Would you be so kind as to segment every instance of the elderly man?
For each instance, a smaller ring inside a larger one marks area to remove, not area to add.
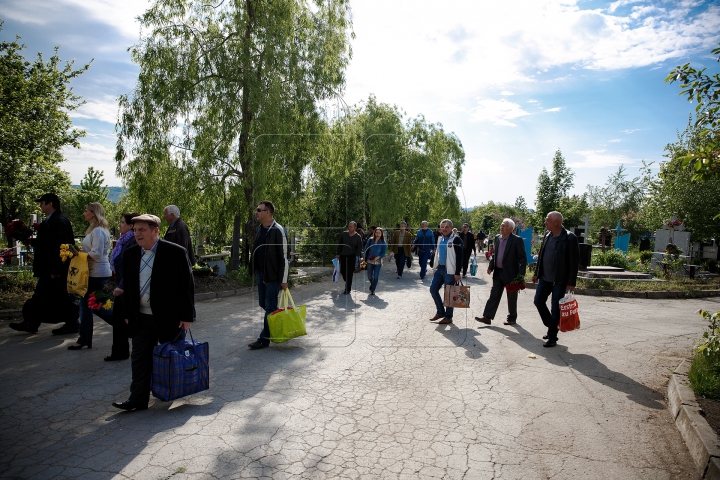
[[[163,240],[174,243],[183,247],[186,249],[191,266],[195,264],[195,260],[190,233],[188,228],[184,221],[180,218],[180,211],[178,207],[174,205],[170,205],[164,208],[164,217],[169,225]]]
[[[432,322],[439,320],[438,324],[453,324],[453,318],[454,308],[444,306],[443,299],[439,293],[440,289],[445,285],[452,285],[461,280],[460,276],[462,256],[462,240],[452,231],[453,225],[451,219],[443,219],[440,225],[440,236],[436,245],[433,259],[434,259],[435,270],[430,288],[430,292],[436,306],[436,315],[429,320]]]
[[[542,338],[547,340],[543,347],[552,347],[556,345],[560,315],[559,302],[566,292],[573,292],[575,288],[579,263],[579,249],[578,240],[574,233],[566,230],[562,225],[563,217],[559,212],[554,211],[547,214],[545,221],[546,230],[538,256],[536,274],[532,280],[537,285],[534,303],[544,324],[548,328],[547,335]],[[548,309],[546,302],[551,294],[551,310]]]
[[[193,321],[194,301],[194,285],[191,268],[186,251],[183,247],[159,238],[160,219],[156,215],[144,214],[131,219],[137,244],[126,251],[123,258],[124,304],[129,335],[132,339],[132,352],[131,356],[132,380],[129,399],[121,403],[113,403],[114,407],[127,411],[148,409],[151,382],[153,349],[159,343],[172,342],[182,330],[188,330]]]
[[[342,233],[339,239],[336,251],[336,256],[339,260],[341,274],[345,282],[345,288],[342,294],[351,294],[353,277],[354,272],[357,259],[363,255],[363,241],[361,236],[356,231],[357,225],[355,221],[350,221],[348,225],[348,229]]]
[[[263,328],[257,340],[247,346],[251,349],[261,349],[269,346],[270,333],[268,321],[268,315],[278,309],[278,295],[281,289],[286,290],[288,283],[289,268],[288,253],[288,243],[285,231],[274,219],[274,204],[270,201],[266,200],[259,202],[255,212],[256,219],[260,225],[256,234],[251,261],[251,274],[255,275],[258,288],[258,299],[260,307],[264,310]]]
[[[488,267],[487,274],[493,274],[493,282],[489,298],[486,303],[482,317],[475,317],[475,320],[485,324],[490,325],[495,316],[505,287],[509,284],[519,275],[525,276],[527,262],[523,239],[512,233],[515,227],[514,221],[506,217],[500,225],[500,234],[496,236],[494,242],[497,247]],[[518,291],[506,292],[508,308],[508,314],[504,325],[515,325],[517,318],[517,307]]]
[[[432,231],[428,227],[428,222],[424,219],[421,223],[421,228],[418,230],[415,238],[413,244],[417,249],[420,266],[420,279],[424,279],[426,274],[428,261],[434,253],[435,243],[435,237]]]
[[[34,252],[33,273],[38,280],[32,297],[23,305],[23,322],[10,323],[9,327],[15,330],[35,334],[43,321],[53,323],[64,321],[65,325],[51,331],[55,335],[71,334],[79,332],[78,309],[67,293],[67,275],[69,262],[63,263],[59,255],[60,244],[74,244],[74,236],[70,221],[61,211],[58,195],[47,193],[36,200],[45,216],[45,220],[39,225],[36,238],[33,243]]]

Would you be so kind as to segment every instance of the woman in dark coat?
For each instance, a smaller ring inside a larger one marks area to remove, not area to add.
[[[113,342],[110,356],[105,357],[104,361],[112,361],[128,359],[130,355],[130,350],[128,338],[128,329],[125,320],[122,295],[124,291],[123,268],[123,256],[125,251],[129,248],[137,244],[134,235],[131,219],[140,215],[134,212],[132,213],[123,213],[119,224],[121,236],[116,243],[115,247],[111,253],[110,262],[114,272],[117,285],[112,294],[115,296],[111,324],[113,328]]]

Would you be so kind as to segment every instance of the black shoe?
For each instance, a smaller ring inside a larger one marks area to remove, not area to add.
[[[87,347],[88,349],[92,349],[92,345],[90,345],[75,343],[77,344],[70,345],[68,346],[68,350],[79,350],[83,348],[83,347]]]
[[[61,327],[56,329],[52,330],[53,335],[57,335],[74,334],[79,332],[79,327],[75,326],[70,326],[66,324]]]
[[[10,322],[9,327],[17,331],[25,332],[33,334],[38,332],[37,326],[34,326],[25,321],[21,322],[11,323]]]
[[[517,322],[516,321],[512,321],[508,320],[504,322],[504,325],[516,325]]]
[[[251,349],[259,349],[266,348],[270,345],[268,344],[263,343],[259,340],[257,340],[247,346]]]
[[[104,359],[104,361],[118,361],[125,360],[129,358],[129,356],[118,357],[111,355],[110,356],[106,356]]]
[[[148,403],[139,403],[128,401],[120,403],[112,402],[112,406],[122,410],[129,411],[133,411],[148,410]]]
[[[548,338],[548,335],[544,335],[542,338],[545,340],[549,339]]]
[[[556,346],[557,342],[554,340],[549,340],[543,344],[543,347],[552,347]]]
[[[475,317],[475,320],[482,323],[487,325],[491,325],[491,323],[492,319],[489,319],[483,316],[484,317]]]

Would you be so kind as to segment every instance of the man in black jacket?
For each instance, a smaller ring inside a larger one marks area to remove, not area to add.
[[[500,234],[496,236],[494,242],[497,247],[489,265],[487,272],[489,274],[493,273],[493,282],[489,299],[486,303],[482,317],[475,317],[476,321],[489,325],[497,312],[503,290],[519,275],[525,276],[527,261],[523,239],[512,233],[515,227],[514,221],[505,217],[500,227]],[[504,325],[515,325],[517,318],[517,307],[518,291],[506,292],[508,307],[508,314]]]
[[[129,399],[122,403],[113,403],[114,407],[124,410],[144,410],[148,408],[151,383],[153,349],[157,344],[173,341],[183,329],[188,330],[193,321],[194,301],[194,282],[186,250],[182,247],[159,238],[160,219],[156,215],[145,214],[133,218],[134,234],[137,244],[124,252],[123,265],[124,292],[123,299],[129,335],[132,339],[132,352],[131,356],[132,380]]]
[[[40,324],[44,321],[51,323],[65,322],[65,326],[52,330],[55,335],[77,333],[79,329],[78,310],[67,293],[67,275],[69,262],[64,263],[59,255],[61,244],[74,244],[74,236],[70,221],[60,210],[60,201],[57,195],[48,193],[41,196],[37,201],[46,218],[38,227],[37,236],[33,243],[34,252],[33,273],[38,280],[33,295],[23,307],[23,322],[8,324],[13,329],[30,333],[36,333]]]
[[[256,341],[247,345],[251,349],[261,349],[269,346],[270,333],[267,316],[278,309],[278,295],[281,289],[287,289],[289,269],[287,237],[284,230],[274,219],[274,204],[270,201],[261,201],[256,208],[256,218],[260,225],[256,234],[251,261],[251,271],[256,277],[258,289],[258,298],[260,307],[264,309],[264,315],[263,328],[260,335]]]
[[[178,207],[174,205],[168,205],[164,210],[164,219],[168,222],[169,226],[164,236],[164,240],[174,243],[183,247],[186,249],[191,266],[195,264],[195,260],[190,233],[188,228],[184,221],[180,218],[180,211]]]
[[[533,283],[538,283],[534,300],[535,305],[544,324],[549,330],[544,338],[548,341],[542,346],[551,347],[556,346],[560,315],[559,302],[566,292],[573,292],[575,288],[579,262],[579,247],[577,238],[574,233],[567,231],[562,225],[563,217],[559,212],[553,211],[548,214],[545,220],[546,232],[538,256],[536,274],[533,278]],[[546,304],[547,299],[552,294],[550,311]]]

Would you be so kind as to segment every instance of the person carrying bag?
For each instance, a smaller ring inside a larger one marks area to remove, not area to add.
[[[307,335],[305,326],[306,312],[306,306],[302,305],[298,308],[295,304],[288,288],[281,291],[278,305],[279,309],[268,315],[268,323],[270,331],[270,341],[274,343],[284,343],[290,339],[302,336]]]

